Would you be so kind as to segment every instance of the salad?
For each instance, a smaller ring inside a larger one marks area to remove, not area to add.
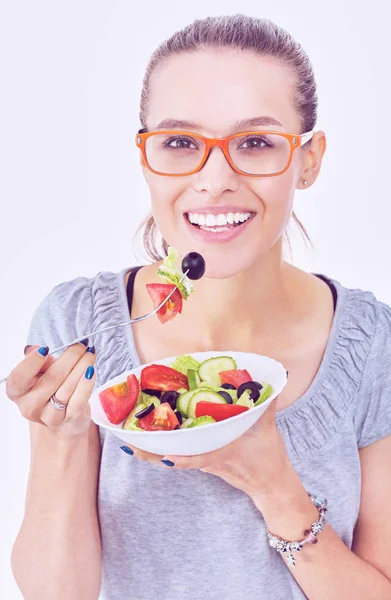
[[[273,392],[272,386],[265,382],[260,383],[253,380],[247,369],[238,369],[235,360],[228,356],[220,356],[208,359],[201,363],[189,355],[181,355],[169,366],[152,364],[143,368],[138,379],[133,373],[127,377],[127,381],[110,387],[99,393],[101,404],[109,421],[114,424],[122,424],[122,429],[140,431],[169,431],[195,427],[224,420],[256,407],[269,398]]]
[[[182,262],[182,270],[175,265],[178,258],[178,253],[177,249],[173,247],[169,247],[167,256],[159,267],[157,273],[164,283],[150,284],[145,285],[156,309],[172,290],[176,290],[169,299],[157,313],[158,318],[162,324],[166,323],[182,312],[183,300],[187,300],[194,290],[191,281],[200,279],[205,274],[205,262],[202,256],[196,252],[192,252],[186,255]],[[188,271],[187,275],[181,281],[182,275]]]

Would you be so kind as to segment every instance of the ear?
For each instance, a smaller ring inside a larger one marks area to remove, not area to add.
[[[141,152],[140,153],[140,164],[145,181],[148,182],[147,176],[148,174],[148,169],[145,162],[144,158]]]
[[[327,144],[326,140],[326,136],[323,131],[319,131],[314,134],[312,141],[308,142],[310,148],[305,153],[300,178],[297,185],[297,189],[308,189],[316,180],[319,174]],[[306,185],[302,182],[307,181]]]

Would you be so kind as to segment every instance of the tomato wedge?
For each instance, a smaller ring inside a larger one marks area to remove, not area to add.
[[[174,289],[176,290],[169,299],[157,313],[158,320],[163,324],[175,318],[175,315],[182,312],[182,296],[178,288],[173,284],[166,284],[158,283],[156,284],[146,284],[147,289],[155,308],[161,304],[165,297]]]
[[[157,407],[146,416],[138,420],[138,426],[144,430],[148,431],[165,430],[173,430],[179,423],[178,419],[169,404],[166,402]]]
[[[209,416],[213,417],[217,421],[221,421],[226,419],[238,415],[250,409],[246,406],[243,406],[235,404],[224,404],[208,402],[204,401],[199,401],[201,402],[197,402],[195,409],[195,414],[196,418],[203,416]]]
[[[165,391],[169,391],[171,390],[176,391],[181,388],[189,389],[189,385],[187,376],[172,368],[164,365],[159,365],[153,364],[144,368],[141,373],[141,389],[151,389]]]
[[[219,373],[222,385],[224,383],[233,384],[237,389],[242,383],[246,383],[252,380],[251,376],[246,369],[241,370],[233,370],[223,371]]]
[[[114,424],[120,424],[135,406],[139,393],[139,383],[137,377],[132,374],[127,377],[127,381],[122,383],[117,384],[99,393],[101,404],[109,421]]]

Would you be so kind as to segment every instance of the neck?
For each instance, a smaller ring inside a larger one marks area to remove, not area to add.
[[[175,322],[170,325],[172,333],[177,332],[185,332],[189,340],[199,340],[199,344],[208,348],[223,349],[235,343],[236,347],[244,348],[256,339],[272,340],[290,330],[293,324],[308,314],[308,303],[303,296],[303,291],[313,299],[313,277],[285,262],[282,258],[281,246],[274,249],[265,257],[247,269],[228,279],[214,279],[204,278],[194,282],[194,292],[188,300],[184,302],[182,315],[176,317]],[[158,265],[154,264],[144,269],[145,282],[157,282],[156,271]]]

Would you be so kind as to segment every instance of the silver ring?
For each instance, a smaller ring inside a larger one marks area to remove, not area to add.
[[[54,407],[55,408],[59,410],[66,410],[67,406],[67,404],[65,404],[59,401],[55,395],[56,394],[53,394],[50,399],[50,402]]]

